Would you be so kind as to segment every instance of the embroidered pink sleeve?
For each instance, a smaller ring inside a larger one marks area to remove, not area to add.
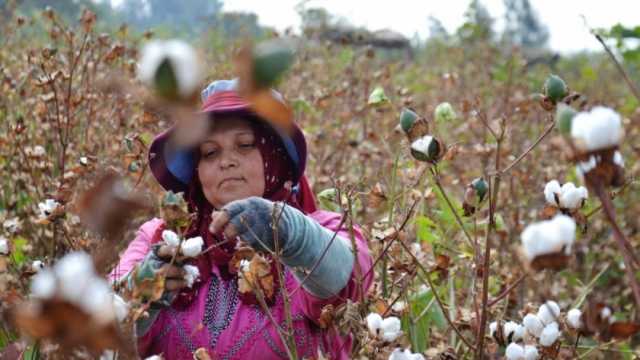
[[[162,219],[154,218],[146,222],[138,229],[135,239],[130,243],[125,251],[120,258],[119,262],[109,275],[109,281],[117,281],[133,269],[133,267],[143,259],[149,251],[152,238],[156,232],[164,223]]]

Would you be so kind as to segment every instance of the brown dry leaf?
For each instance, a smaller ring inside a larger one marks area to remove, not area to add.
[[[127,188],[120,176],[113,172],[108,172],[97,180],[94,186],[84,193],[79,200],[77,206],[77,210],[83,223],[90,229],[99,233],[111,240],[116,239],[130,220],[133,213],[147,207],[146,203],[141,196],[131,193]]]
[[[291,107],[275,98],[270,89],[264,89],[248,95],[246,97],[250,104],[253,111],[261,117],[270,121],[284,129],[290,130],[293,120],[293,111]]]
[[[539,215],[539,218],[543,220],[547,220],[551,219],[558,213],[559,209],[558,207],[548,204],[542,209],[542,210]]]
[[[559,271],[567,267],[571,257],[561,252],[560,253],[548,254],[540,255],[534,258],[531,262],[531,268],[537,271],[540,271],[544,269]]]
[[[321,328],[324,329],[328,328],[333,325],[333,322],[335,310],[332,304],[328,304],[322,308],[320,316],[318,320],[318,323]]]
[[[65,301],[53,299],[42,302],[31,302],[23,303],[14,310],[14,321],[19,328],[33,338],[50,338],[59,343],[64,347],[85,346],[93,351],[101,351],[105,349],[117,349],[123,347],[125,343],[119,334],[116,325],[112,323],[104,325],[96,323],[89,315],[76,306]]]
[[[250,261],[256,253],[253,248],[247,246],[243,246],[236,250],[228,264],[229,271],[234,274],[239,272],[240,264],[241,260],[245,260]]]
[[[372,208],[376,209],[380,207],[383,203],[387,201],[387,197],[381,184],[377,182],[367,195],[368,205]]]
[[[129,294],[131,298],[140,299],[144,299],[150,302],[156,301],[160,299],[164,293],[165,285],[165,277],[161,272],[157,272],[153,278],[145,278],[134,287],[131,294]],[[134,278],[137,278],[137,272],[141,268],[136,267],[133,274]]]
[[[250,260],[249,269],[240,273],[238,280],[239,291],[244,294],[250,293],[256,289],[260,289],[266,300],[271,300],[275,294],[275,286],[273,274],[271,272],[271,265],[268,260],[256,253]]]
[[[609,332],[613,338],[622,340],[630,337],[636,334],[640,331],[640,324],[636,323],[626,322],[615,322],[610,325]]]

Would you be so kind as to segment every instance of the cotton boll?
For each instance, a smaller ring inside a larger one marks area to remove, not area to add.
[[[617,150],[614,154],[613,159],[614,164],[624,168],[624,160],[620,152],[618,151]]]
[[[382,317],[379,314],[375,313],[371,313],[366,317],[367,325],[369,331],[372,336],[377,337],[382,327],[383,321]]]
[[[586,150],[591,151],[611,147],[619,144],[623,134],[621,118],[619,114],[609,108],[603,107],[595,107],[589,112],[581,112],[576,115],[572,122],[571,135],[575,141],[584,146]]]
[[[426,155],[429,153],[429,148],[433,140],[433,136],[425,136],[421,138],[420,138],[411,143],[411,148],[416,151]]]
[[[543,324],[548,325],[556,321],[560,314],[560,309],[557,303],[553,301],[548,301],[541,305],[538,311],[537,316],[542,322]]]
[[[505,339],[507,339],[511,341],[517,341],[523,338],[525,328],[515,322],[511,321],[508,322],[503,325],[503,332]]]
[[[539,337],[544,327],[543,322],[534,314],[528,313],[523,319],[523,324],[525,328],[528,333],[534,336]]]
[[[178,235],[174,232],[170,230],[164,230],[162,233],[162,238],[165,243],[169,246],[173,247],[177,247],[180,243],[180,239]]]
[[[581,328],[582,324],[581,318],[582,314],[582,312],[578,309],[571,309],[567,314],[567,324],[571,327],[575,329],[577,329]]]
[[[396,312],[402,312],[406,307],[406,303],[403,301],[396,301],[392,306],[392,310]]]
[[[113,321],[116,315],[115,311],[113,294],[106,281],[95,276],[90,282],[85,291],[75,302],[86,312],[94,317],[98,323],[105,324]]]
[[[543,346],[548,347],[555,343],[560,335],[560,333],[557,322],[553,322],[544,327],[539,339],[539,343]]]
[[[90,256],[83,252],[72,252],[63,257],[54,267],[54,272],[59,282],[60,286],[59,290],[62,297],[73,302],[77,299],[84,293],[85,289],[93,279],[94,275],[94,269],[92,260]]]
[[[413,353],[408,349],[401,350],[400,348],[396,348],[389,356],[389,360],[424,360],[424,356],[421,354],[417,353]]]
[[[33,273],[37,273],[43,269],[44,269],[45,266],[43,262],[39,260],[34,260],[36,261],[33,261],[30,268]]]
[[[30,290],[31,296],[35,298],[43,299],[47,299],[51,298],[55,295],[56,291],[56,278],[53,272],[48,269],[44,269],[36,274],[33,278],[31,283]]]
[[[168,60],[176,78],[179,94],[184,97],[190,96],[198,87],[200,80],[202,70],[195,51],[191,46],[184,42],[177,40],[162,41],[162,40],[149,41],[142,49],[141,56],[138,65],[138,76],[140,80],[148,85],[153,86],[157,70],[163,61]]]
[[[608,307],[603,307],[600,313],[601,318],[603,319],[607,319],[611,317],[612,313],[611,309]]]
[[[559,253],[564,248],[568,256],[575,237],[575,222],[569,217],[565,215],[558,215],[552,219],[532,224],[526,227],[521,236],[523,246],[526,257],[531,260],[540,255],[555,253]]]
[[[524,350],[524,359],[527,360],[536,360],[539,358],[539,354],[537,349],[535,346],[529,345],[525,345]]]
[[[507,347],[505,353],[506,359],[511,360],[519,360],[523,359],[525,354],[524,349],[521,345],[511,342]]]
[[[202,248],[204,244],[202,237],[199,236],[185,240],[182,244],[181,250],[183,255],[189,257],[196,257],[202,252]]]
[[[190,265],[186,265],[183,267],[186,273],[185,274],[184,278],[187,283],[187,287],[191,288],[194,283],[199,277],[200,275],[199,270],[197,266]]]
[[[399,337],[402,333],[400,320],[396,317],[388,317],[383,320],[382,325],[382,339],[389,342],[393,341]]]
[[[552,205],[558,206],[559,205],[556,200],[556,195],[560,198],[561,192],[562,194],[560,183],[556,180],[552,180],[545,185],[544,192],[545,198],[547,202],[548,203]]]
[[[494,337],[494,335],[497,330],[497,322],[493,321],[495,322],[491,322],[489,326],[490,334],[491,337]]]
[[[122,322],[127,316],[129,312],[129,304],[121,297],[117,294],[113,294],[113,304],[115,312],[116,318],[118,322]]]
[[[9,253],[9,245],[8,241],[5,237],[1,236],[0,237],[0,255],[8,255]]]
[[[569,182],[562,186],[562,192],[560,196],[560,207],[568,209],[575,209],[581,206],[583,200],[587,198],[587,193],[586,188],[582,187],[576,188],[574,184]]]

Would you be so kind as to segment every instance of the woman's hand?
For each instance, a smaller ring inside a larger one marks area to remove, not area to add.
[[[174,256],[177,248],[161,244],[155,252],[155,254],[159,259],[165,263],[158,269],[166,276],[165,281],[165,291],[170,292],[177,292],[184,288],[188,287],[185,277],[186,271],[179,265],[185,257],[181,256],[176,257],[176,261],[171,265],[171,260]]]
[[[258,250],[265,250],[265,246],[270,251],[274,251],[274,234],[272,225],[274,219],[278,221],[278,239],[282,239],[279,247],[282,249],[286,248],[284,243],[288,238],[288,227],[286,223],[286,219],[282,218],[281,213],[284,205],[280,203],[275,203],[260,197],[250,197],[245,199],[233,201],[226,205],[221,210],[212,212],[212,221],[208,230],[213,233],[218,233],[222,231],[227,238],[233,238],[237,236],[252,247]]]

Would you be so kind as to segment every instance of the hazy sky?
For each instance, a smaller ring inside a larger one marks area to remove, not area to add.
[[[390,1],[362,0],[311,0],[306,2],[306,7],[323,7],[333,14],[344,17],[357,26],[365,26],[372,30],[388,28],[398,31],[411,38],[416,32],[423,38],[428,36],[428,19],[430,15],[439,19],[450,32],[463,22],[463,14],[470,0],[394,0]],[[529,0],[540,18],[550,29],[550,45],[555,51],[570,52],[586,49],[600,50],[600,46],[584,24],[583,15],[591,27],[609,27],[619,22],[625,25],[640,25],[640,0]],[[294,9],[300,0],[224,0],[224,11],[250,11],[257,14],[261,24],[275,27],[280,31],[288,27],[299,28],[299,17]],[[482,2],[496,20],[496,26],[500,28],[504,8],[502,0],[483,0]]]

